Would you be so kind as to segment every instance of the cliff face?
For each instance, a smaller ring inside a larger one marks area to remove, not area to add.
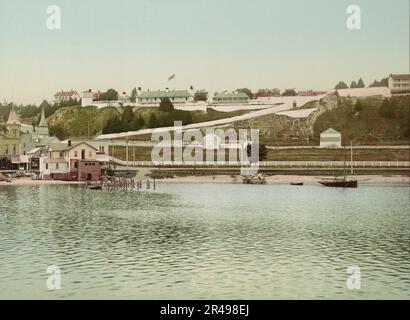
[[[337,108],[337,96],[332,93],[316,103],[317,110],[308,117],[306,118],[293,118],[283,115],[275,115],[275,114],[241,122],[234,125],[235,128],[260,128],[262,142],[271,145],[278,145],[283,144],[287,145],[296,144],[304,144],[313,142],[314,138],[314,132],[313,127],[315,122],[320,115],[325,112]]]
[[[313,131],[313,125],[320,115],[327,111],[333,110],[337,108],[337,104],[338,98],[335,94],[328,94],[323,100],[318,103],[318,109],[309,116],[306,120],[306,125],[311,135],[313,136],[314,132]]]

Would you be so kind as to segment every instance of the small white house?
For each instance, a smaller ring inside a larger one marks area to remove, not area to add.
[[[341,148],[342,144],[342,138],[341,133],[340,133],[332,128],[330,128],[320,134],[320,148]]]

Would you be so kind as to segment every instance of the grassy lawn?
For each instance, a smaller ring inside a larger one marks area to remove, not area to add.
[[[343,149],[321,149],[308,148],[304,149],[293,149],[277,150],[267,149],[267,160],[272,161],[344,161],[344,153]],[[358,150],[353,150],[353,161],[410,161],[410,150],[394,149],[360,149]],[[151,161],[151,147],[135,147],[135,161]],[[126,154],[125,147],[110,147],[110,156],[114,153],[114,157],[124,160],[126,159]],[[133,147],[129,147],[129,161],[134,161],[134,154]],[[350,150],[346,147],[345,155],[346,161],[350,160]],[[225,151],[225,159],[228,159],[229,151]],[[216,160],[216,151],[213,158]],[[204,161],[205,159],[205,150],[204,152]],[[173,150],[172,153],[172,160],[173,158]]]

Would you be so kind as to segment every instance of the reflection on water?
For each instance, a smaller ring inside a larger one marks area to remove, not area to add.
[[[133,298],[138,299],[223,298],[264,299],[287,298],[293,299],[350,298],[410,298],[410,219],[409,188],[364,186],[354,190],[329,189],[317,186],[292,187],[283,185],[268,186],[200,184],[160,185],[156,192],[92,191],[80,186],[0,186],[0,298]],[[62,290],[50,291],[46,289],[46,267],[55,264],[62,269]],[[360,290],[347,290],[346,285],[346,268],[351,265],[360,266],[362,278]]]

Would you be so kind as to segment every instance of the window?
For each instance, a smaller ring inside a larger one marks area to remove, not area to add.
[[[17,145],[13,144],[13,153],[15,156],[16,152],[16,146]]]
[[[78,152],[76,150],[74,153],[74,157],[78,157]]]
[[[59,169],[59,163],[56,163],[56,169]]]
[[[59,157],[62,158],[63,158],[63,154],[65,154],[61,151],[60,150]]]
[[[46,163],[46,168],[48,171],[48,163]]]
[[[76,168],[78,168],[78,163],[76,160],[74,163],[74,168],[78,169]]]

